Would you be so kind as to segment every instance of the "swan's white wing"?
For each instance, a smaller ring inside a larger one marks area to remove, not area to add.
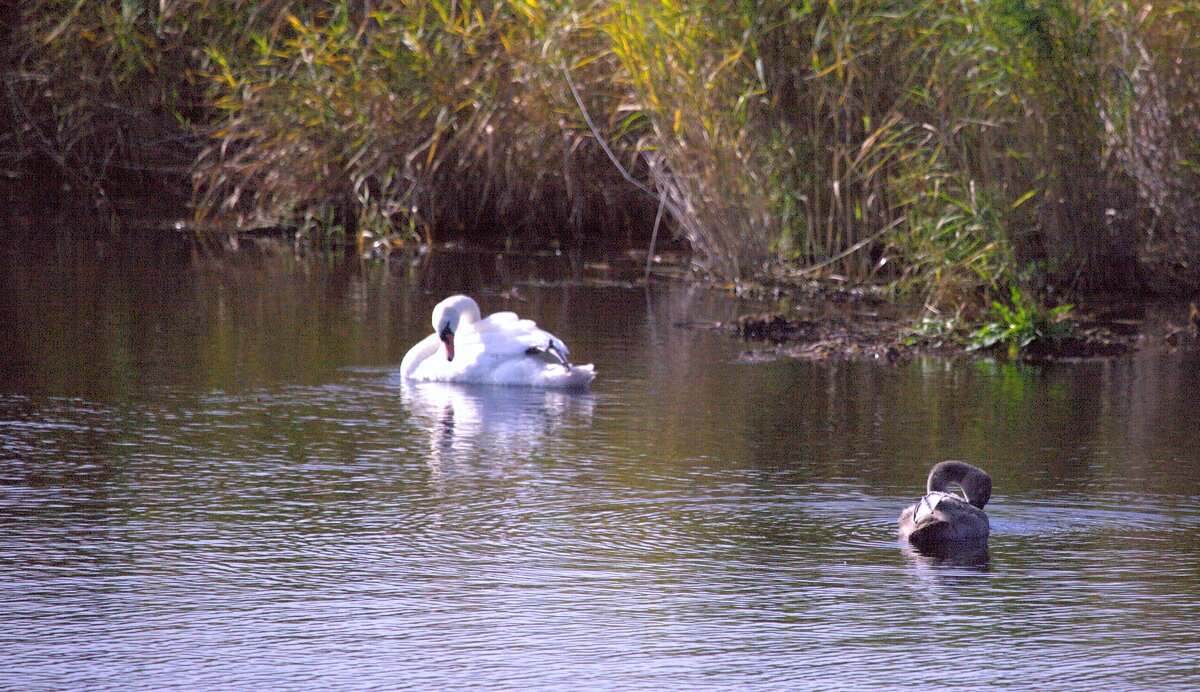
[[[475,334],[487,352],[499,354],[524,355],[531,349],[541,351],[556,350],[562,355],[564,360],[569,356],[569,350],[563,341],[552,334],[542,329],[532,320],[519,318],[514,312],[502,312],[493,314],[475,325]]]
[[[475,328],[482,331],[501,328],[509,324],[523,321],[515,312],[507,311],[503,311],[494,313],[476,323]]]

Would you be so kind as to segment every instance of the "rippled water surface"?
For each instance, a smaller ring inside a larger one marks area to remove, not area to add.
[[[983,362],[914,361],[895,367],[872,363],[734,362],[749,346],[720,333],[676,328],[678,322],[726,320],[763,306],[740,305],[713,291],[666,283],[646,289],[567,280],[580,269],[556,257],[514,262],[463,256],[389,269],[246,251],[218,262],[187,253],[29,259],[9,251],[0,264],[0,623],[0,685],[13,689],[316,688],[826,689],[922,685],[1054,689],[1200,688],[1200,455],[1195,356],[1167,355],[1039,367]],[[403,384],[396,370],[406,348],[428,332],[431,305],[455,290],[473,292],[486,310],[515,309],[555,332],[601,373],[589,394]],[[929,466],[948,457],[976,462],[993,474],[992,537],[986,559],[951,565],[915,554],[897,542],[895,518],[921,492]]]

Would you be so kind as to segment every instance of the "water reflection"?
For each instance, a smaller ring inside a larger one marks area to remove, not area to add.
[[[565,266],[539,284],[531,267],[447,261],[413,269],[324,264],[288,253],[245,261],[140,269],[140,262],[54,267],[0,265],[0,415],[0,667],[13,689],[75,689],[117,680],[123,689],[195,688],[790,689],[918,686],[936,674],[968,687],[1171,689],[1195,686],[1200,606],[1200,407],[1194,406],[1200,359],[1185,355],[1036,368],[1000,363],[921,360],[902,366],[777,362],[731,365],[743,345],[723,334],[672,328],[676,322],[726,321],[751,307],[700,287],[600,288],[575,281]],[[428,332],[429,309],[451,291],[477,294],[490,311],[515,308],[561,336],[603,373],[590,394],[432,384],[405,386],[393,374],[408,347]],[[988,553],[967,559],[921,555],[897,541],[895,520],[936,461],[957,457],[985,463],[997,489]]]
[[[918,548],[904,540],[900,542],[902,552],[913,564],[928,568],[947,567],[971,567],[983,572],[987,570],[990,560],[988,541],[982,540]]]
[[[416,427],[429,431],[429,468],[438,476],[448,471],[456,461],[482,456],[502,460],[528,458],[542,447],[546,438],[558,434],[566,424],[586,425],[592,417],[594,398],[590,393],[507,386],[465,385],[432,382],[416,383],[404,381],[399,384],[403,406],[420,421]]]

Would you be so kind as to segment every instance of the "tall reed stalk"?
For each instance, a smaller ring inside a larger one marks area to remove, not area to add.
[[[621,61],[623,83],[630,85],[638,113],[649,122],[650,132],[642,144],[653,180],[666,208],[693,247],[701,252],[706,267],[727,278],[750,278],[761,271],[768,254],[772,225],[767,174],[752,124],[752,115],[764,88],[750,68],[756,58],[750,32],[753,15],[729,9],[726,3],[631,0],[617,3],[605,28],[611,39],[611,49]]]

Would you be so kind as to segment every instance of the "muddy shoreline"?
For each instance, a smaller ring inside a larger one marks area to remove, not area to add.
[[[967,358],[999,358],[1034,363],[1120,358],[1141,353],[1200,351],[1200,316],[1187,301],[1150,298],[1101,301],[1076,307],[1068,316],[1074,336],[1054,346],[1037,341],[1018,353],[1002,346],[971,350],[960,333],[921,333],[922,308],[893,301],[864,287],[831,286],[815,282],[811,286],[758,289],[755,297],[781,304],[784,309],[750,310],[730,322],[680,323],[680,328],[722,331],[747,345],[737,360],[741,362],[759,362],[786,358],[815,361],[865,359],[894,365],[914,357]]]

